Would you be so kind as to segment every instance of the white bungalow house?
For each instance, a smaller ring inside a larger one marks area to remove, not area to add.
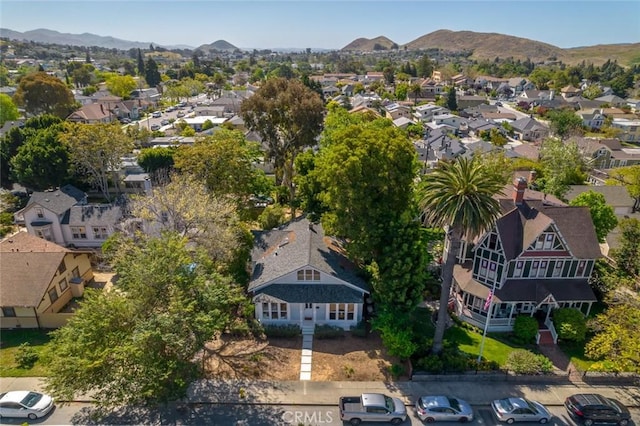
[[[325,235],[320,224],[314,224],[304,217],[300,217],[276,229],[256,233],[254,247],[252,253],[252,275],[248,289],[253,298],[256,318],[264,324],[277,325],[295,324],[301,326],[308,326],[328,324],[348,329],[362,320],[366,297],[369,293],[369,286],[357,273],[357,268],[346,258],[342,247],[337,240]]]

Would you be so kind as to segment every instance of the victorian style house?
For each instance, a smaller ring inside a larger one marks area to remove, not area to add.
[[[454,279],[450,304],[460,319],[490,331],[511,331],[517,315],[529,315],[538,318],[542,330],[550,329],[555,342],[556,336],[550,319],[555,308],[570,307],[578,309],[587,316],[596,298],[588,282],[597,258],[602,256],[588,208],[568,206],[552,197],[527,188],[527,180],[521,176],[515,182],[510,197],[499,196],[502,215],[491,230],[473,241],[464,241],[454,271]]]

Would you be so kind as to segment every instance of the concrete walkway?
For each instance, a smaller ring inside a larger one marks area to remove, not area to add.
[[[307,381],[311,380],[312,364],[312,358],[313,336],[315,329],[315,325],[311,325],[307,326],[302,326],[302,334],[303,338],[301,355],[300,380],[303,381]]]

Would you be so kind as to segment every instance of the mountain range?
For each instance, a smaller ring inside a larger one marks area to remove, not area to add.
[[[468,31],[452,31],[443,29],[426,34],[405,44],[396,43],[383,35],[372,39],[359,38],[346,45],[341,51],[348,52],[361,51],[366,52],[397,49],[406,50],[420,50],[437,49],[447,52],[469,52],[471,58],[476,60],[512,57],[516,59],[528,59],[538,62],[554,58],[571,65],[586,60],[598,65],[608,60],[617,60],[620,64],[627,65],[640,62],[640,43],[614,44],[581,47],[565,49],[542,42],[514,36],[495,33],[484,33]],[[169,49],[183,49],[209,51],[215,50],[224,51],[232,51],[238,48],[225,40],[221,40],[195,48],[187,45],[165,46],[150,42],[129,41],[107,36],[102,36],[89,33],[77,34],[63,33],[46,29],[39,29],[23,32],[0,28],[0,37],[12,39],[54,44],[82,46],[95,46],[125,50],[134,48],[147,49],[151,44]],[[275,47],[270,50],[303,51],[295,48],[281,49]]]

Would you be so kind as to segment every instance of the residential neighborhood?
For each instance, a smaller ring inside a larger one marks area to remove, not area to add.
[[[358,425],[364,416],[399,424],[412,416],[429,423],[428,409],[395,394],[407,383],[447,379],[447,375],[485,375],[498,381],[537,378],[586,386],[589,377],[637,381],[640,368],[635,352],[640,299],[640,71],[639,66],[610,60],[565,64],[562,59],[472,58],[464,52],[393,47],[295,52],[231,48],[172,49],[154,45],[126,50],[29,42],[2,36],[0,40],[1,156],[0,315],[0,377],[41,378],[55,401],[75,401],[88,393],[96,407],[178,404],[176,410],[197,405],[201,384],[217,381],[321,383],[399,383],[398,388],[344,398],[336,412],[342,422]],[[481,400],[491,421],[514,421],[493,402]],[[246,403],[248,386],[238,388],[226,404]],[[541,424],[560,414],[540,411]],[[622,409],[618,424],[631,424]],[[50,406],[28,418],[46,417]],[[452,420],[473,421],[473,412]]]

